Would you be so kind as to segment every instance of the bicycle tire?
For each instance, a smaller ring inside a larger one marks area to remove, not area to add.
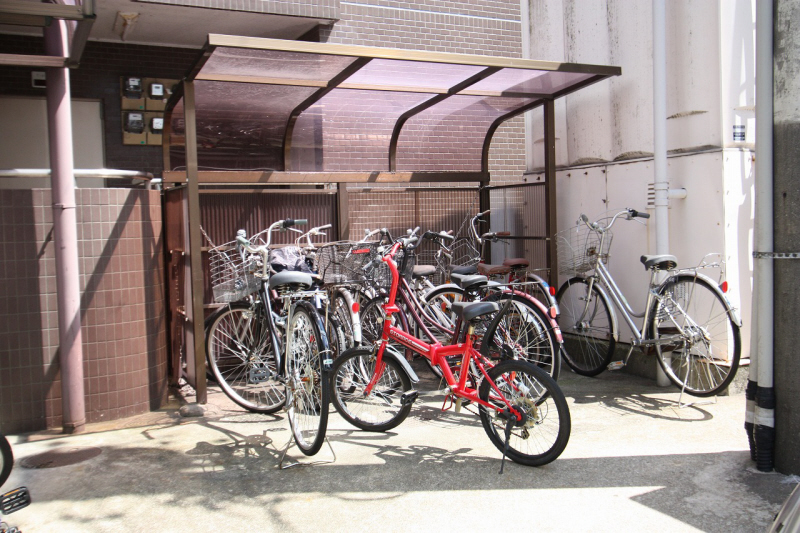
[[[541,368],[522,360],[507,360],[499,363],[487,372],[489,378],[482,381],[479,390],[479,399],[501,407],[505,405],[491,386],[490,379],[514,408],[523,411],[526,415],[522,425],[512,428],[506,454],[512,461],[529,466],[540,466],[550,463],[559,457],[566,447],[571,433],[571,418],[566,398],[557,383]],[[497,411],[480,405],[479,411],[482,424],[490,440],[501,452],[505,450],[505,435],[506,421],[497,415]]]
[[[463,301],[464,295],[463,289],[451,286],[436,287],[425,294],[422,310],[431,320],[435,320],[443,327],[452,332],[455,328],[456,318],[450,307],[452,303]],[[450,344],[453,340],[451,335],[435,328],[429,328],[436,338],[444,345]],[[426,357],[425,362],[431,371],[438,377],[442,377],[441,369],[433,363]],[[463,358],[460,356],[452,358],[451,370],[458,371],[454,367],[460,364]],[[419,326],[417,326],[417,336],[420,337],[421,333]]]
[[[412,388],[410,378],[398,363],[390,357],[384,356],[382,361],[385,366],[370,395],[365,397],[363,392],[374,375],[376,359],[371,348],[355,348],[348,351],[334,362],[331,379],[332,403],[339,414],[352,425],[365,431],[382,432],[394,428],[405,420],[413,406],[410,402],[404,405],[401,402],[401,395]]]
[[[267,320],[261,307],[254,311],[249,303],[240,302],[230,304],[215,313],[209,323],[206,336],[206,352],[207,364],[215,380],[223,391],[233,402],[251,412],[270,414],[279,411],[285,403],[284,386],[277,380],[278,364]]]
[[[656,339],[668,334],[673,336],[679,331],[674,321],[684,330],[698,340],[687,347],[685,343],[664,346],[656,344],[656,351],[659,363],[672,383],[689,394],[700,397],[714,396],[727,388],[735,376],[739,363],[741,352],[740,328],[733,321],[729,304],[706,280],[689,273],[668,279],[659,289],[659,296],[652,313],[651,334]],[[677,309],[676,302],[683,311]]]
[[[334,293],[332,305],[332,313],[338,320],[344,335],[343,343],[340,341],[345,350],[355,346],[355,340],[351,312],[350,306],[348,304],[347,300],[339,289]]]
[[[308,456],[316,454],[324,442],[327,426],[330,397],[330,382],[325,368],[331,355],[325,331],[316,309],[308,301],[298,301],[293,304],[289,323],[287,328],[286,367],[286,398],[287,414],[294,439],[301,452]]]
[[[502,293],[495,293],[486,298],[487,301],[497,301],[500,306],[511,296],[512,304],[506,314],[498,320],[492,320],[481,341],[480,350],[483,356],[494,359],[509,356],[527,361],[543,369],[555,380],[559,378],[561,363],[561,349],[553,327],[547,315],[535,304],[522,295]]]
[[[585,278],[575,277],[565,282],[558,291],[556,298],[560,310],[559,323],[564,341],[563,355],[568,365],[578,374],[591,377],[602,373],[610,362],[614,353],[616,342],[611,312],[611,306],[605,296],[596,286],[592,284],[591,295],[587,294],[589,285]]]
[[[0,434],[0,488],[7,481],[9,477],[14,464],[13,451],[5,435]]]

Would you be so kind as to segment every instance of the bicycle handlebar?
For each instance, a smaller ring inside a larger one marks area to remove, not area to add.
[[[591,222],[586,215],[582,213],[579,218],[579,222],[586,224],[592,230],[602,233],[610,229],[612,226],[620,216],[624,216],[627,220],[631,220],[634,218],[650,219],[650,214],[642,212],[629,208],[625,208],[615,214],[607,225],[603,226],[597,221]]]

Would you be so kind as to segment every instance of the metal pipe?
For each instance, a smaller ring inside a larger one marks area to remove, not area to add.
[[[667,173],[666,108],[666,13],[665,0],[653,0],[653,108],[654,136],[654,179],[655,203],[656,254],[669,254],[669,182]],[[657,384],[664,387],[670,386],[670,382],[660,365],[657,365]]]
[[[755,455],[758,470],[770,472],[773,468],[775,421],[774,413],[775,399],[773,384],[773,300],[774,294],[773,259],[768,255],[774,251],[773,244],[773,2],[757,2],[756,21],[756,150],[755,173],[756,177],[754,250],[760,252],[754,260],[754,304],[753,315],[755,323],[751,340],[751,358],[750,377],[745,426],[749,433],[748,422],[752,424],[751,446],[755,445]],[[752,385],[753,375],[757,375],[757,388]]]
[[[102,168],[98,169],[73,169],[74,178],[125,178],[149,181],[154,179],[153,174],[148,172]],[[17,178],[46,178],[51,177],[51,169],[0,169],[0,177]]]
[[[84,431],[86,421],[85,408],[79,276],[75,191],[75,181],[73,173],[73,155],[70,77],[68,68],[48,68],[46,72],[47,78],[47,104],[52,191],[59,332],[59,357],[62,387],[62,423],[64,434]],[[69,36],[65,21],[59,19],[44,29],[45,50],[49,56],[66,57],[69,52]]]

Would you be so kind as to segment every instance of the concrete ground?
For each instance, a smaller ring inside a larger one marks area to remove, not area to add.
[[[506,462],[504,475],[498,475],[501,454],[488,440],[476,415],[441,410],[443,396],[436,391],[438,383],[423,366],[415,364],[423,381],[418,389],[425,392],[403,424],[385,435],[359,431],[332,413],[328,431],[336,462],[279,470],[280,451],[290,438],[286,417],[246,414],[212,386],[204,418],[181,418],[177,401],[164,410],[112,423],[92,425],[87,433],[68,437],[48,432],[10,437],[18,463],[3,490],[26,484],[32,493],[33,505],[5,519],[26,533],[141,531],[189,532],[208,531],[654,531],[764,532],[781,504],[795,486],[798,478],[756,472],[743,427],[745,403],[742,393],[718,398],[716,403],[679,408],[678,390],[657,388],[652,381],[618,372],[587,379],[565,371],[560,381],[570,403],[573,435],[562,457],[545,467],[533,468]],[[41,453],[54,451],[86,458],[74,465],[26,469]],[[334,458],[327,445],[314,459]]]

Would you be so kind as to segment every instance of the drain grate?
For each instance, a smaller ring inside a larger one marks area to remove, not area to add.
[[[102,450],[96,447],[64,447],[42,453],[25,458],[20,461],[20,465],[25,468],[36,469],[61,467],[79,463],[95,457],[101,454]]]

